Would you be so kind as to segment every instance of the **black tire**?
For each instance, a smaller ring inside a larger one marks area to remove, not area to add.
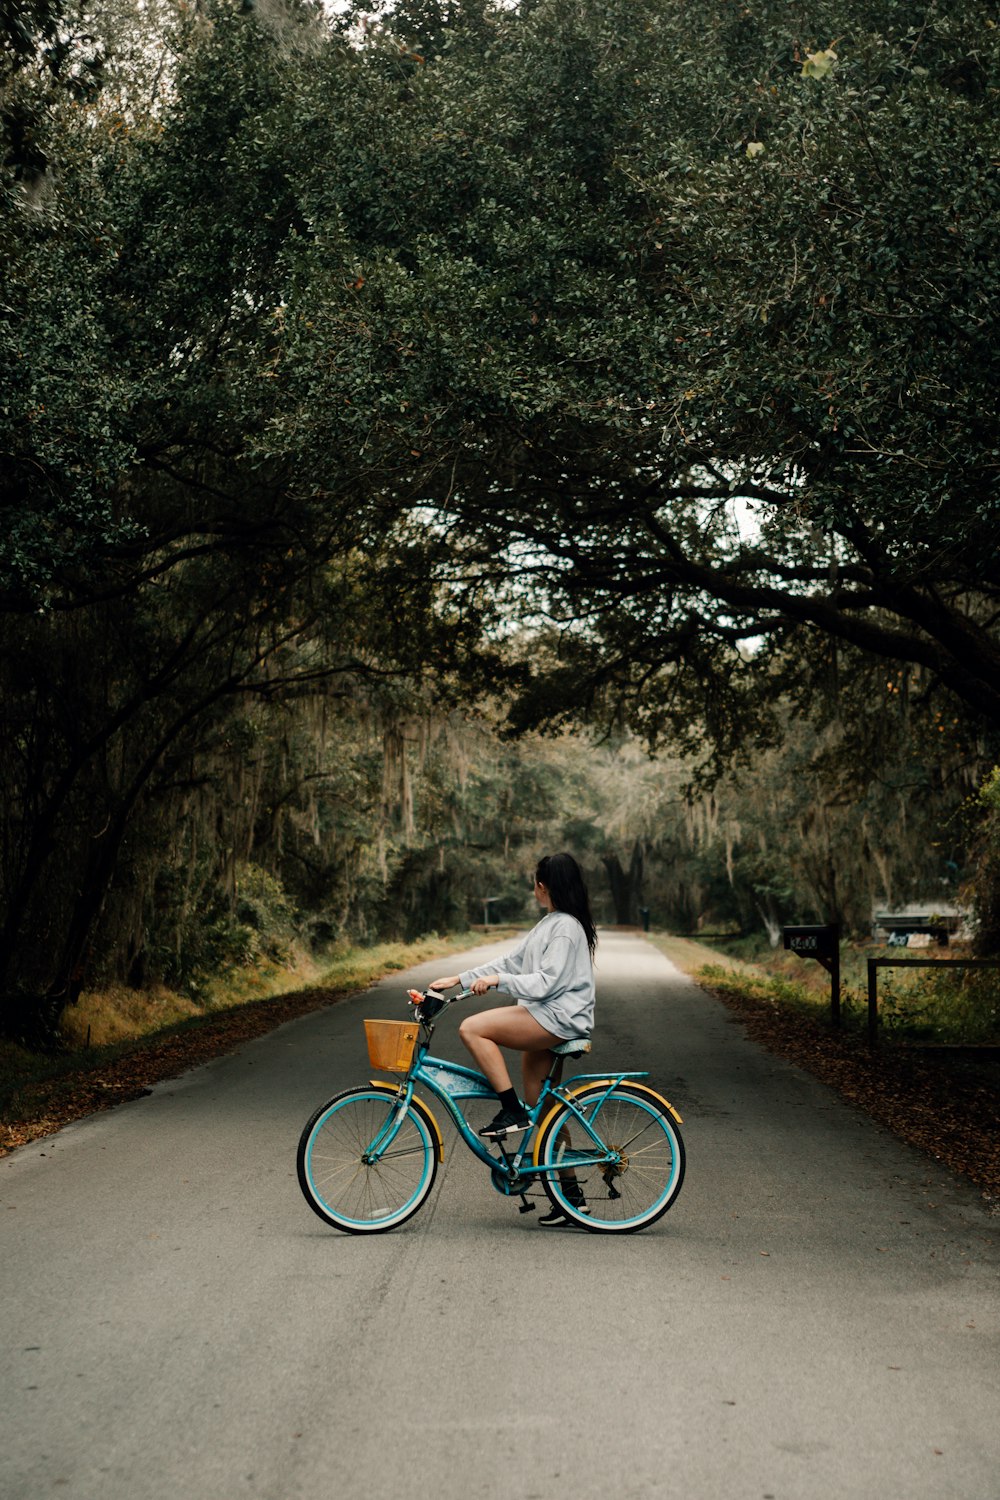
[[[572,1099],[607,1148],[607,1156],[591,1141],[580,1121],[567,1104],[557,1105],[544,1121],[539,1134],[534,1157],[536,1165],[552,1169],[542,1181],[552,1204],[574,1224],[596,1233],[634,1233],[658,1221],[674,1203],[683,1183],[686,1156],[678,1125],[666,1102],[648,1088],[624,1081],[609,1088],[607,1081],[590,1084],[573,1091]],[[584,1198],[587,1210],[582,1212],[574,1191],[566,1192],[565,1184],[574,1179]]]
[[[327,1223],[349,1234],[385,1233],[402,1225],[419,1210],[433,1187],[438,1164],[437,1129],[423,1102],[412,1098],[391,1148],[375,1162],[365,1162],[365,1151],[385,1125],[398,1100],[395,1093],[368,1085],[342,1092],[317,1109],[302,1131],[297,1150],[298,1183],[310,1208]]]

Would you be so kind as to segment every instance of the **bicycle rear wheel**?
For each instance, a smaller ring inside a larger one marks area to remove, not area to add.
[[[416,1101],[411,1101],[393,1140],[377,1160],[367,1160],[368,1150],[381,1134],[398,1102],[394,1094],[361,1086],[334,1097],[315,1112],[303,1130],[297,1150],[298,1181],[308,1204],[321,1219],[337,1228],[354,1234],[386,1232],[402,1224],[420,1209],[435,1182],[438,1160],[433,1134]]]
[[[664,1102],[650,1089],[624,1082],[609,1088],[607,1083],[596,1083],[574,1091],[572,1102],[602,1143],[598,1146],[569,1105],[557,1106],[542,1125],[535,1154],[536,1165],[552,1169],[543,1182],[550,1201],[574,1223],[593,1232],[635,1232],[655,1222],[672,1206],[682,1186],[685,1167],[684,1147],[677,1123]],[[573,1180],[584,1196],[587,1212],[582,1212],[574,1189],[566,1187]]]

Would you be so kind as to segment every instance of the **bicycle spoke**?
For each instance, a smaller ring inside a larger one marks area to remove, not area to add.
[[[338,1226],[355,1232],[391,1226],[407,1217],[422,1203],[433,1181],[437,1163],[427,1127],[410,1108],[398,1119],[396,1100],[359,1090],[349,1092],[318,1112],[304,1132],[299,1151],[299,1179],[307,1199],[320,1215]],[[387,1141],[387,1150],[370,1160],[364,1159],[380,1139]]]
[[[600,1090],[587,1099],[585,1093],[574,1101],[579,1114],[569,1108],[553,1122],[542,1145],[541,1156],[551,1161],[554,1172],[549,1181],[558,1204],[563,1178],[574,1179],[586,1200],[590,1228],[636,1228],[659,1217],[675,1196],[683,1176],[683,1154],[678,1134],[657,1103],[625,1085],[619,1090]],[[574,1131],[579,1136],[581,1116],[603,1143],[603,1148],[574,1150],[569,1142]]]
[[[652,1129],[658,1128],[659,1124],[658,1118],[649,1118],[646,1123],[622,1144],[616,1147],[617,1150],[626,1151],[633,1141],[638,1139]]]

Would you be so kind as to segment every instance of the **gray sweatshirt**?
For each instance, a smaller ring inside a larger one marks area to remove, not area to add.
[[[462,973],[459,978],[464,989],[475,979],[496,973],[500,976],[500,991],[514,996],[542,1027],[562,1039],[568,1040],[591,1035],[594,1019],[595,988],[592,964],[583,928],[577,918],[555,910],[543,918],[511,953],[490,963]]]

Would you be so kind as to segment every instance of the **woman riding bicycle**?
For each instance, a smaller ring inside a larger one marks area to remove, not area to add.
[[[501,1047],[521,1050],[525,1103],[534,1106],[553,1061],[550,1049],[561,1042],[589,1036],[593,1026],[595,993],[593,959],[597,938],[580,866],[572,855],[565,853],[542,857],[535,872],[534,895],[546,914],[512,952],[494,963],[433,981],[431,989],[445,990],[459,984],[479,995],[494,988],[517,999],[514,1007],[493,1008],[464,1018],[459,1029],[461,1039],[499,1097],[500,1113],[478,1134],[496,1140],[526,1130],[532,1122],[513,1088]]]
[[[399,1075],[391,1084],[378,1079],[340,1093],[316,1110],[301,1134],[297,1158],[298,1181],[311,1208],[328,1223],[349,1233],[379,1233],[406,1223],[428,1198],[443,1151],[442,1130],[417,1088],[424,1088],[446,1108],[460,1139],[488,1169],[493,1187],[507,1198],[519,1198],[522,1214],[535,1208],[528,1195],[540,1186],[552,1208],[537,1224],[628,1234],[656,1222],[674,1202],[684,1178],[684,1150],[673,1105],[645,1083],[645,1070],[579,1075],[563,1086],[559,1073],[565,1057],[587,1052],[594,1011],[593,953],[597,938],[577,861],[564,853],[539,861],[534,891],[545,916],[513,952],[493,964],[437,980],[427,991],[408,990],[414,1018],[409,1022],[365,1021],[372,1067]],[[467,1017],[460,1032],[483,1073],[429,1053],[436,1018],[449,1003],[432,993],[462,984],[467,994],[499,989],[517,1003]],[[494,1089],[500,1095],[500,1113],[478,1140],[465,1105],[491,1099]],[[529,1118],[513,1089],[501,1047],[521,1050]]]

